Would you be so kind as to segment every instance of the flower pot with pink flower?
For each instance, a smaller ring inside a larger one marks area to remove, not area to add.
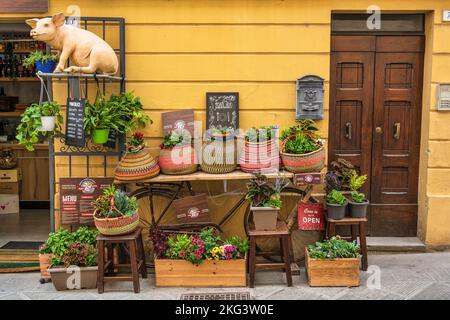
[[[204,230],[197,234],[180,234],[168,235],[164,232],[152,231],[152,240],[154,245],[155,255],[155,264],[156,286],[161,287],[246,287],[246,253],[249,247],[247,239],[241,239],[238,237],[232,237],[223,241],[220,236],[215,233],[215,229],[209,228]]]

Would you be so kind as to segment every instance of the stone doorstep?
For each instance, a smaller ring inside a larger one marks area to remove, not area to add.
[[[394,252],[426,252],[426,246],[419,238],[415,237],[367,237],[367,245],[368,251]]]

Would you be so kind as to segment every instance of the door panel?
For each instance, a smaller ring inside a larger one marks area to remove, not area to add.
[[[371,201],[369,230],[372,236],[415,236],[417,227],[417,209],[418,171],[420,144],[420,129],[424,36],[332,36],[330,81],[329,162],[341,157],[349,160],[364,174],[369,175],[363,190]]]

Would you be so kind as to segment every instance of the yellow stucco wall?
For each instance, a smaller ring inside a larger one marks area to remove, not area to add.
[[[327,139],[328,119],[328,88],[330,53],[330,20],[332,11],[364,11],[374,1],[358,0],[176,0],[128,1],[108,0],[50,0],[50,13],[65,12],[67,7],[75,3],[80,7],[82,16],[105,16],[124,17],[126,21],[126,38],[127,90],[134,90],[141,97],[147,111],[155,121],[154,125],[144,130],[149,144],[156,151],[162,137],[161,112],[194,107],[197,119],[205,121],[205,93],[209,91],[238,91],[240,95],[240,119],[242,128],[276,123],[284,127],[293,123],[295,116],[295,79],[306,74],[316,74],[326,79],[325,119],[319,123],[323,137]],[[380,0],[375,3],[383,10],[394,12],[427,12],[427,45],[425,63],[420,185],[420,205],[418,234],[428,245],[450,245],[450,215],[446,212],[450,205],[450,113],[436,112],[436,87],[439,82],[450,82],[450,24],[441,22],[442,9],[450,9],[450,2],[437,0]],[[57,83],[55,96],[64,104],[65,86]],[[66,166],[60,162],[57,169],[60,175],[65,175]],[[101,162],[92,165],[101,168]],[[115,165],[111,161],[110,170]]]

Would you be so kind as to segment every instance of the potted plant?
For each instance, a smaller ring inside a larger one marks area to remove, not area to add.
[[[256,173],[261,173],[271,171],[275,171],[279,169],[279,153],[278,146],[275,140],[276,133],[279,127],[275,126],[264,126],[259,128],[254,127],[247,130],[244,139],[244,146],[239,162],[241,170],[245,172]]]
[[[251,201],[251,210],[256,231],[257,230],[275,230],[276,228],[278,215],[282,204],[280,194],[283,189],[287,186],[288,182],[285,182],[283,179],[277,178],[273,184],[269,182],[266,176],[260,175],[256,175],[247,185],[247,190],[246,199]]]
[[[51,276],[52,282],[58,291],[70,289],[94,289],[97,285],[97,276],[98,272],[97,259],[97,251],[94,246],[86,243],[74,242],[69,244],[64,253],[60,256],[54,256],[51,261],[51,266],[48,270]],[[69,277],[72,277],[73,270],[79,271],[79,283],[75,278],[75,281],[69,281]]]
[[[214,128],[211,133],[209,140],[204,143],[202,150],[202,159],[201,168],[203,172],[214,174],[219,174],[232,172],[236,169],[237,165],[236,148],[234,130],[233,128]]]
[[[26,69],[32,66],[36,66],[37,71],[44,73],[51,73],[55,70],[57,61],[59,59],[57,55],[52,54],[48,54],[41,51],[37,51],[30,53],[23,61],[23,65]]]
[[[125,192],[120,190],[116,190],[115,186],[111,185],[102,192],[104,193],[93,202],[94,210],[94,219],[95,225],[101,234],[108,235],[117,235],[132,233],[139,225],[138,204],[136,197],[128,197]]]
[[[149,179],[158,175],[160,171],[160,168],[157,161],[153,158],[145,147],[144,135],[140,132],[135,132],[127,141],[127,145],[126,147],[127,151],[118,164],[114,171],[114,176],[117,181],[134,181],[144,179]]]
[[[328,286],[337,286],[352,287],[360,285],[360,253],[358,245],[354,242],[348,242],[337,236],[323,242],[318,242],[305,248],[305,266],[308,279],[308,284],[313,287]]]
[[[91,230],[87,227],[79,227],[76,231],[72,232],[66,229],[61,229],[55,232],[50,233],[45,243],[40,247],[39,256],[41,276],[41,280],[45,281],[50,278],[50,274],[48,273],[48,269],[51,264],[51,261],[54,256],[59,257],[63,256],[67,248],[70,243],[77,242],[94,246],[96,245],[96,238],[99,233],[95,230]]]
[[[366,217],[367,212],[367,208],[369,204],[369,202],[366,198],[364,193],[359,192],[359,191],[367,179],[367,175],[358,175],[356,171],[353,171],[349,181],[349,187],[351,191],[349,201],[349,211],[351,216],[357,218],[362,218]]]
[[[32,151],[34,150],[33,145],[39,142],[39,140],[49,133],[55,134],[61,132],[63,117],[62,117],[59,104],[55,102],[46,101],[40,106],[35,103],[26,108],[26,109],[21,116],[21,121],[17,128],[17,133],[16,138],[19,142],[19,144],[23,144],[27,150]]]
[[[352,163],[342,158],[340,158],[335,161],[331,162],[327,173],[325,176],[325,180],[326,192],[328,193],[334,190],[342,191],[346,191],[350,190],[349,183],[350,183],[350,179],[355,171],[355,168]]]
[[[327,208],[327,212],[328,218],[332,219],[339,220],[344,218],[346,213],[346,209],[348,202],[346,198],[344,196],[341,191],[333,190],[327,194],[326,200]]]
[[[318,129],[314,121],[309,119],[305,119],[303,120],[297,120],[298,124],[283,130],[280,138],[281,142],[281,157],[283,165],[289,172],[299,173],[318,172],[324,167],[325,155],[325,149],[322,141],[316,133]]]
[[[132,130],[145,127],[148,122],[152,123],[150,117],[144,113],[142,105],[140,101],[140,97],[134,97],[133,91],[117,95],[111,95],[110,100],[98,94],[93,104],[86,102],[84,122],[84,129],[92,138],[93,142],[97,144],[103,144],[107,142],[111,129],[121,133],[126,133]]]
[[[176,175],[189,174],[197,171],[198,163],[197,157],[191,143],[191,136],[190,132],[184,129],[176,129],[165,136],[163,142],[160,147],[159,165],[163,174]]]
[[[224,240],[217,234],[213,228],[207,228],[196,234],[168,234],[154,227],[151,232],[155,255],[155,274],[157,287],[242,287],[246,286],[246,253],[249,247],[248,240],[239,238],[235,236],[228,239]]]

